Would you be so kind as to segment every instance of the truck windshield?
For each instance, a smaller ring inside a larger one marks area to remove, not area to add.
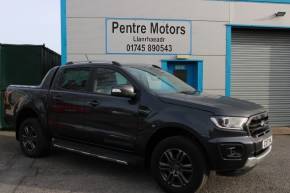
[[[193,94],[197,91],[195,89],[173,75],[162,70],[157,68],[151,67],[138,68],[132,67],[125,67],[126,70],[146,87],[153,91],[153,92],[160,93],[180,93],[189,94]]]

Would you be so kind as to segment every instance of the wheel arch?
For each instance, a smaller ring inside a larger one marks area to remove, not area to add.
[[[148,142],[145,149],[145,164],[147,168],[150,164],[150,161],[152,153],[154,149],[159,142],[167,138],[175,136],[183,136],[187,138],[190,138],[196,144],[197,144],[200,149],[204,155],[205,158],[208,166],[210,168],[212,164],[211,164],[209,156],[207,151],[205,147],[197,133],[192,132],[182,127],[170,126],[166,127],[160,128],[155,132],[153,133]]]
[[[34,109],[30,107],[28,107],[21,109],[18,113],[16,118],[15,127],[16,135],[16,139],[19,140],[19,134],[18,136],[20,126],[22,122],[28,118],[35,118],[39,120],[39,117],[37,113]]]

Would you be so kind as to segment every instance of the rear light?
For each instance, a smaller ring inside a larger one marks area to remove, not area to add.
[[[3,100],[4,107],[5,109],[9,107],[11,103],[11,91],[7,91],[7,89],[4,93],[3,99],[4,101]]]
[[[9,102],[8,99],[8,94],[6,90],[4,93],[3,100],[4,98],[4,107],[6,104],[7,106]]]

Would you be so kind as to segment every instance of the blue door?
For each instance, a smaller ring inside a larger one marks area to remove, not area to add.
[[[202,65],[202,61],[177,61],[179,60],[169,61],[163,60],[162,62],[162,66],[163,70],[175,75],[177,77],[193,87],[197,90],[201,92],[202,90]]]

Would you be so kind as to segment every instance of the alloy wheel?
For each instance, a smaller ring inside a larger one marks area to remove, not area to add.
[[[21,136],[22,138],[22,142],[23,146],[26,150],[31,152],[31,151],[35,150],[36,146],[36,143],[37,137],[35,129],[31,125],[27,125],[23,128],[23,132]]]
[[[159,168],[160,174],[163,180],[169,185],[173,187],[178,188],[186,186],[190,181],[193,174],[193,165],[190,156],[182,150],[180,149],[175,148],[173,149],[167,149],[161,156],[159,162]]]

